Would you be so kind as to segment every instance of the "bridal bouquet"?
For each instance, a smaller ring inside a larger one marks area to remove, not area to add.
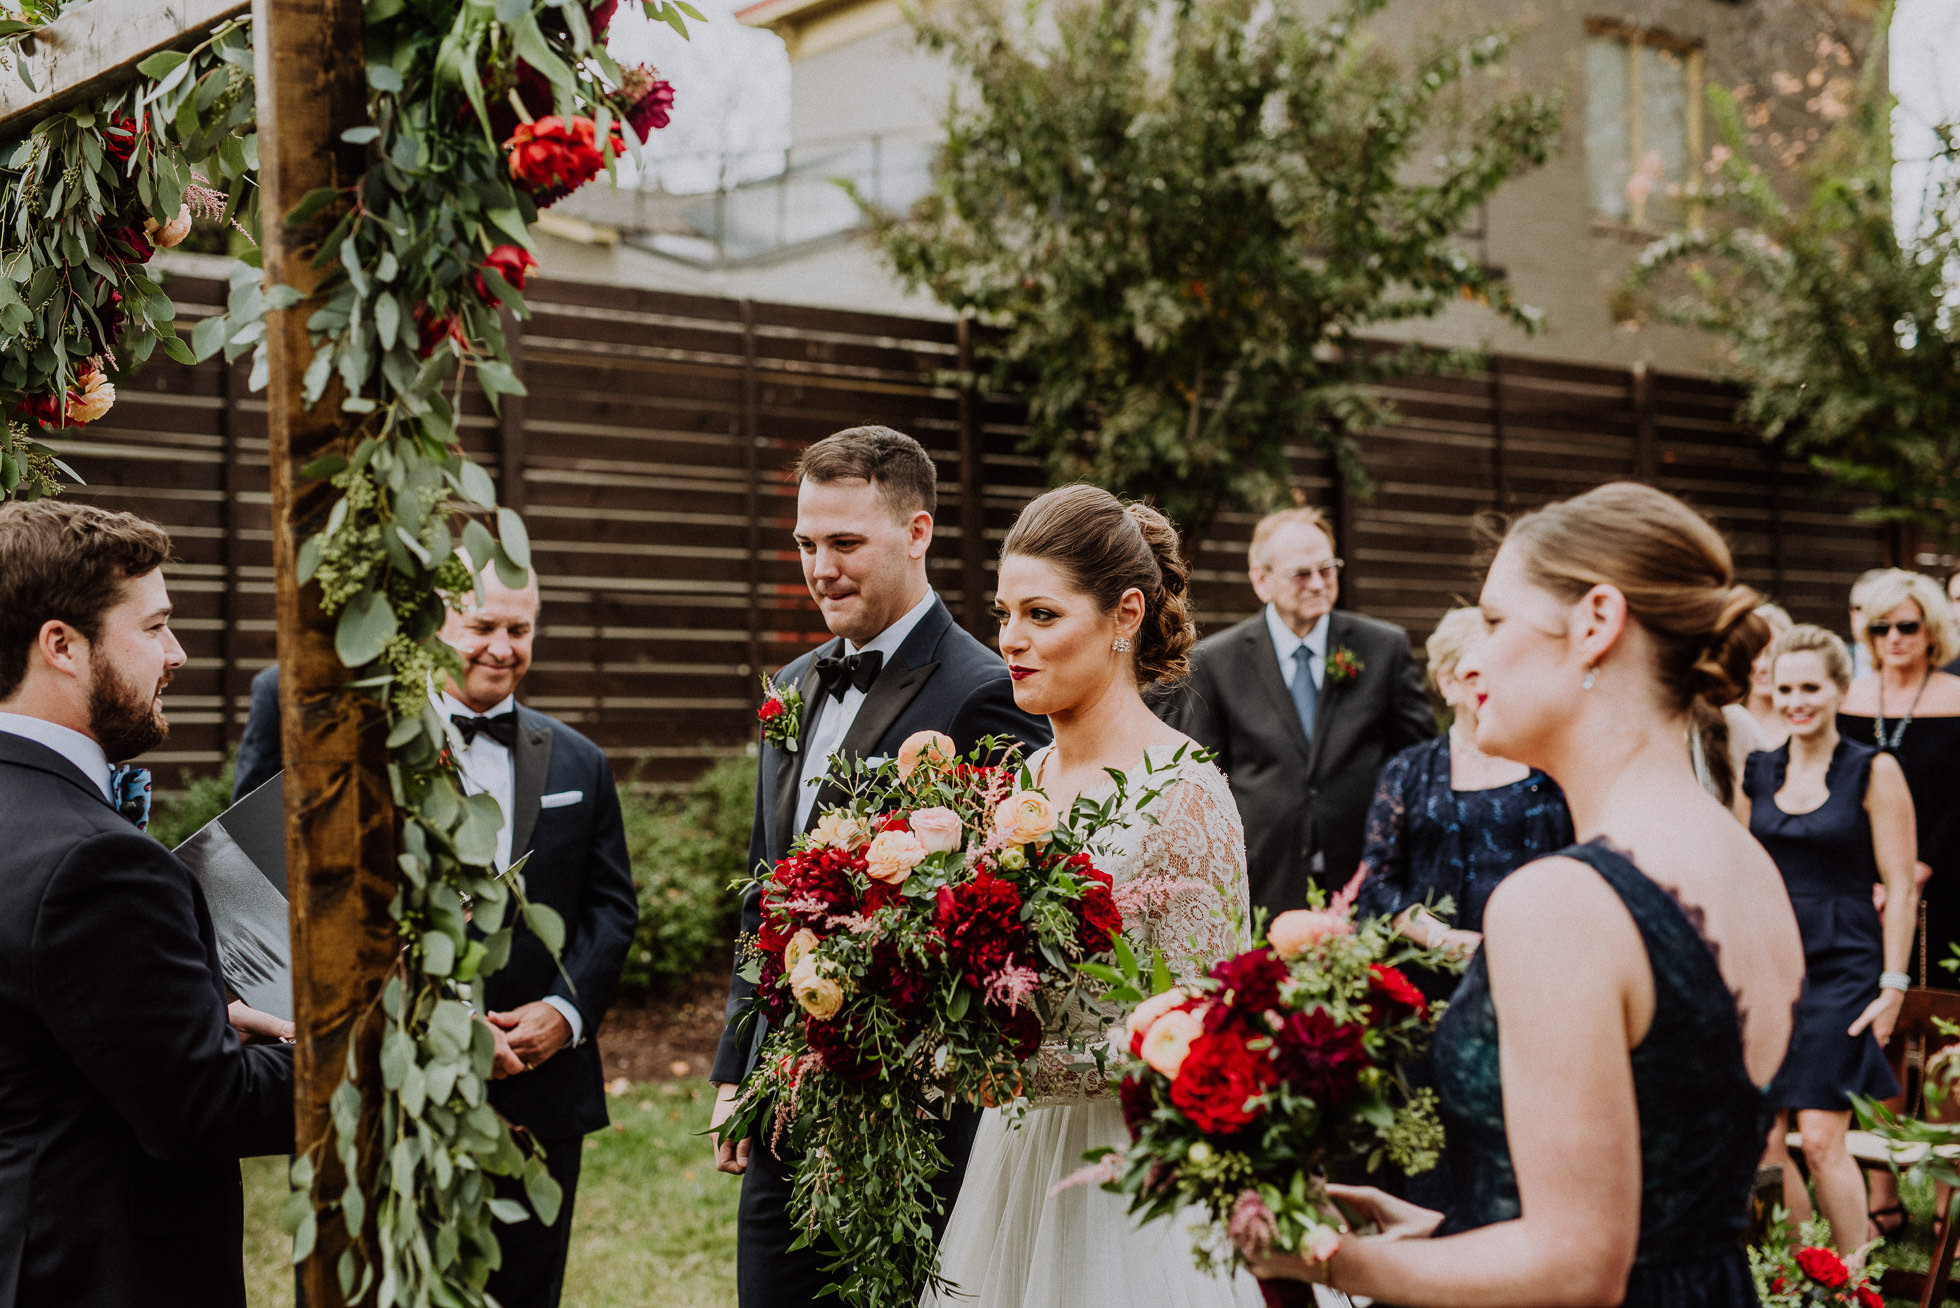
[[[1109,952],[1122,924],[1108,877],[1085,849],[1093,821],[1062,823],[1019,765],[986,766],[1008,742],[985,741],[963,762],[946,736],[925,731],[906,741],[895,761],[846,779],[854,791],[850,805],[829,811],[768,875],[761,889],[762,923],[750,947],[757,1003],[771,1027],[723,1139],[741,1139],[754,1128],[779,1155],[796,1159],[793,1204],[811,1240],[820,1233],[837,1247],[841,1294],[858,1305],[914,1304],[925,1284],[937,1285],[931,1182],[947,1164],[932,1125],[956,1104],[1006,1105],[1021,1095],[1023,1070],[1051,1021],[1083,985],[1078,967]]]
[[[1396,1073],[1397,1063],[1424,1048],[1438,1013],[1395,964],[1410,962],[1447,967],[1443,955],[1416,947],[1383,919],[1355,921],[1351,912],[1359,877],[1329,904],[1280,914],[1270,925],[1265,945],[1217,963],[1202,982],[1174,988],[1160,966],[1149,980],[1134,966],[1109,971],[1110,997],[1137,1004],[1126,1020],[1128,1062],[1118,1090],[1132,1142],[1126,1150],[1107,1150],[1080,1176],[1131,1198],[1131,1211],[1153,1219],[1200,1208],[1210,1220],[1194,1249],[1203,1265],[1267,1251],[1329,1256],[1339,1241],[1339,1218],[1324,1190],[1326,1179],[1354,1181],[1386,1159],[1410,1174],[1434,1167],[1442,1135],[1432,1090],[1407,1088]],[[1214,1237],[1226,1234],[1230,1252]]]
[[[1829,1245],[1829,1224],[1818,1217],[1802,1224],[1794,1243],[1779,1210],[1779,1218],[1766,1234],[1763,1245],[1749,1247],[1751,1270],[1763,1308],[1884,1308],[1884,1300],[1878,1288],[1880,1268],[1873,1266],[1854,1271]]]

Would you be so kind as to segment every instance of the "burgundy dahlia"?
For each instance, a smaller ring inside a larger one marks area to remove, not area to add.
[[[1359,1027],[1338,1023],[1321,1008],[1288,1014],[1276,1038],[1278,1072],[1300,1093],[1314,1100],[1324,1110],[1332,1110],[1347,1102],[1356,1091],[1360,1074],[1370,1063]]]

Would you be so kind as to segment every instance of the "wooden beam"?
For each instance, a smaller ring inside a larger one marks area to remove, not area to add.
[[[300,544],[322,527],[338,494],[328,482],[301,477],[299,470],[325,455],[351,455],[362,419],[340,411],[344,393],[337,377],[310,411],[302,403],[303,376],[313,355],[305,320],[320,305],[311,257],[343,211],[335,205],[295,228],[280,220],[309,190],[351,187],[365,168],[364,147],[342,142],[343,130],[367,122],[362,0],[256,0],[254,15],[266,280],[295,287],[308,298],[268,317],[268,419],[296,1027],[296,1143],[300,1152],[314,1150],[319,1194],[337,1196],[346,1180],[338,1157],[318,1147],[331,1126],[330,1100],[353,1053],[364,1102],[358,1170],[369,1179],[377,1174],[372,1123],[381,1096],[377,1054],[383,1023],[367,1020],[398,951],[389,905],[395,891],[396,837],[380,704],[343,686],[349,675],[334,652],[334,624],[319,608],[317,587],[299,585],[295,566]],[[335,1268],[348,1240],[341,1222],[322,1222],[315,1250],[299,1267],[300,1300],[310,1308],[336,1308],[344,1303]]]
[[[30,90],[13,70],[0,75],[0,136],[15,136],[44,117],[138,78],[135,65],[159,51],[196,45],[210,29],[253,8],[249,0],[93,0],[55,21],[22,45],[19,57],[38,90]]]

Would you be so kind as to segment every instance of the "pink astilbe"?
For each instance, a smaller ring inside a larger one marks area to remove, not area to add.
[[[1233,1207],[1227,1226],[1227,1234],[1235,1248],[1248,1257],[1257,1257],[1263,1255],[1277,1236],[1277,1220],[1255,1190],[1248,1189],[1241,1194]]]
[[[1120,1154],[1110,1153],[1099,1161],[1077,1169],[1051,1186],[1047,1193],[1050,1198],[1066,1190],[1084,1185],[1102,1186],[1118,1180],[1121,1173]]]
[[[812,1051],[803,1055],[788,1072],[789,1094],[779,1099],[775,1111],[770,1140],[770,1149],[779,1153],[784,1133],[795,1115],[801,1087],[806,1074],[823,1066],[823,1059]]]
[[[1328,906],[1328,912],[1344,917],[1351,917],[1354,905],[1367,872],[1365,865],[1352,877],[1334,897]]]
[[[826,919],[826,928],[831,931],[846,931],[854,935],[868,934],[876,929],[876,923],[873,917],[862,914],[832,915]]]
[[[1039,989],[1040,979],[1039,973],[1033,969],[1009,963],[991,976],[985,985],[987,1002],[1006,1006],[1012,1011],[1018,1010],[1027,999]]]

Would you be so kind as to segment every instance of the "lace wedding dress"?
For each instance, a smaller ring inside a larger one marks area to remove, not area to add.
[[[1261,1294],[1251,1276],[1210,1274],[1194,1265],[1192,1230],[1180,1222],[1136,1226],[1123,1198],[1089,1184],[1053,1189],[1082,1166],[1085,1150],[1129,1143],[1120,1109],[1087,1047],[1106,1038],[1096,1006],[1083,1005],[1043,1045],[1029,1093],[1031,1106],[1016,1126],[995,1109],[985,1112],[941,1247],[942,1274],[959,1290],[923,1301],[930,1308],[1098,1308],[1260,1308]],[[1112,876],[1126,939],[1141,959],[1156,951],[1179,978],[1203,975],[1213,963],[1247,947],[1249,907],[1243,828],[1227,783],[1215,765],[1190,759],[1173,748],[1155,747],[1128,777],[1118,819],[1096,843],[1097,865]],[[1029,760],[1037,779],[1049,750]],[[1102,800],[1114,789],[1114,781],[1086,795]]]

